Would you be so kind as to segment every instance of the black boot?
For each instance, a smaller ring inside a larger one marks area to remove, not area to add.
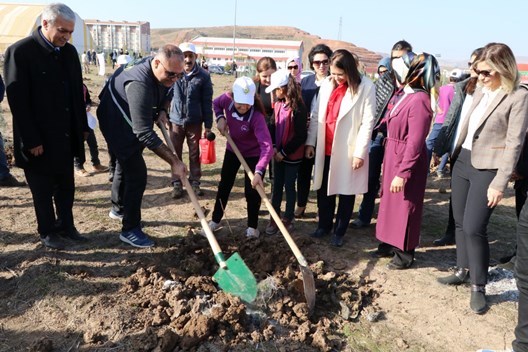
[[[458,268],[454,273],[446,277],[438,278],[437,281],[442,284],[447,285],[460,285],[469,282],[469,272],[467,269],[463,268]]]
[[[477,314],[480,314],[485,313],[488,307],[486,302],[485,291],[485,285],[471,285],[471,291],[470,306],[471,310]]]
[[[434,240],[433,243],[436,246],[442,246],[451,245],[455,244],[455,234],[453,233],[446,232],[444,236],[441,238]]]

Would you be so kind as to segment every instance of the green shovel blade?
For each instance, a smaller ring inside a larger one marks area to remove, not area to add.
[[[244,301],[249,303],[255,300],[257,293],[257,283],[253,274],[236,251],[226,262],[227,266],[227,269],[219,268],[213,277],[221,289],[231,294],[240,298]]]

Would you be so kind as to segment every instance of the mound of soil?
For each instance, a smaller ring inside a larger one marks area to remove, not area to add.
[[[304,296],[302,276],[298,265],[288,246],[277,236],[254,239],[247,239],[232,235],[227,235],[218,239],[227,256],[233,251],[237,250],[260,283],[257,299],[249,304],[219,289],[212,278],[218,267],[205,238],[199,235],[191,235],[179,240],[171,250],[157,258],[155,263],[145,268],[142,264],[128,279],[121,292],[127,297],[128,304],[138,308],[128,323],[138,328],[142,333],[133,338],[127,348],[136,351],[231,351],[271,341],[285,351],[320,351],[341,350],[343,337],[335,335],[345,322],[356,319],[364,307],[371,304],[375,292],[368,281],[354,278],[347,274],[327,270],[322,260],[313,261],[311,267],[314,274],[317,294],[316,305],[310,316]],[[107,348],[104,326],[97,326],[85,333],[84,341],[94,347],[104,344]],[[315,243],[298,243],[303,248],[310,248]],[[301,242],[312,242],[310,238]]]

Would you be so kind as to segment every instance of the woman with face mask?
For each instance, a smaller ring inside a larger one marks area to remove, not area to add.
[[[397,79],[402,84],[391,100],[382,123],[386,123],[387,131],[383,168],[380,205],[376,229],[376,238],[381,241],[380,248],[394,254],[388,265],[388,269],[408,269],[414,261],[414,252],[419,243],[423,204],[428,169],[425,139],[429,131],[432,115],[430,93],[439,77],[439,67],[435,57],[427,53],[417,54],[410,52],[399,58],[393,59],[392,66]]]

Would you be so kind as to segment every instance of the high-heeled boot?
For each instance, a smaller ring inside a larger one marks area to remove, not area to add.
[[[471,310],[477,314],[481,314],[485,312],[486,311],[488,307],[487,306],[485,292],[485,285],[471,285],[471,291],[470,306]]]

